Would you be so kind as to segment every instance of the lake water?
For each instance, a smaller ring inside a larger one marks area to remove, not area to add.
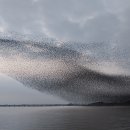
[[[0,130],[130,130],[130,107],[123,107],[117,106],[119,107],[4,107],[6,108],[2,107],[0,109]]]

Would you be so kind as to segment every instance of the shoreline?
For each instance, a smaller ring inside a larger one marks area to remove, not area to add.
[[[104,106],[108,106],[106,107],[113,106],[130,106],[130,104],[126,104],[118,103],[120,104],[117,103],[113,104],[115,103],[111,103],[105,104],[107,103],[102,104],[98,103],[100,104],[96,103],[92,103],[94,104],[16,104],[18,105],[14,104],[10,104],[0,105],[0,107],[58,107],[62,106],[63,107],[68,107],[66,106],[70,107],[68,106],[72,107],[70,106],[78,107],[79,106],[84,107],[88,107],[97,106],[95,107],[101,106],[99,107]]]

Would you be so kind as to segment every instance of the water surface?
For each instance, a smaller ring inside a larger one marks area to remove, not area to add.
[[[130,107],[119,107],[121,106],[115,107],[64,107],[60,106],[62,107],[5,107],[7,108],[1,107],[0,110],[0,130],[129,130],[130,128]]]

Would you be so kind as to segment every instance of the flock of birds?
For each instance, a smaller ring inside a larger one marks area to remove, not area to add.
[[[81,104],[86,104],[96,102],[122,102],[126,101],[130,99],[130,77],[123,75],[113,75],[105,73],[98,71],[98,66],[96,62],[90,57],[72,49],[62,46],[57,46],[55,41],[48,41],[43,39],[41,42],[33,41],[35,40],[24,39],[24,40],[6,37],[0,37],[0,73],[3,73],[17,80],[27,86],[34,89],[51,94],[56,95],[72,103]]]

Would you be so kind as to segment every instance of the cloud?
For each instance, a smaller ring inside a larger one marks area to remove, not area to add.
[[[89,49],[80,47],[81,48],[77,50],[83,53],[88,52],[98,60],[114,59],[118,64],[122,65],[122,61],[126,63],[128,68],[129,64],[128,61],[130,61],[130,45],[129,43],[130,39],[129,35],[130,31],[130,13],[129,15],[130,9],[130,1],[126,0],[122,1],[123,0],[97,0],[99,1],[91,0],[80,0],[82,1],[76,0],[54,0],[56,1],[48,0],[27,0],[29,1],[24,0],[20,1],[21,0],[0,0],[0,32],[11,31],[15,31],[22,34],[32,34],[35,38],[39,35],[43,37],[50,37],[55,38],[61,41],[82,41],[87,44],[88,43],[101,42],[104,44],[97,44],[100,45],[96,48]],[[73,48],[77,49],[73,43]],[[79,42],[79,47],[81,44]]]
[[[14,0],[6,1],[0,0],[0,14],[3,18],[4,22],[8,24],[8,30],[25,33],[25,34],[30,33],[35,35],[38,34],[40,35],[43,34],[50,37],[56,38],[62,40],[69,40],[90,41],[115,40],[125,40],[125,32],[130,30],[129,27],[129,10],[130,3],[128,0],[122,1],[120,0],[112,2],[112,1],[101,0],[97,1],[91,0],[92,1],[86,0],[80,0],[82,1],[74,0],[65,0],[67,1],[61,0],[54,0],[56,1],[48,0],[31,0],[25,1],[27,0],[20,1]],[[0,26],[3,26],[2,23]]]

